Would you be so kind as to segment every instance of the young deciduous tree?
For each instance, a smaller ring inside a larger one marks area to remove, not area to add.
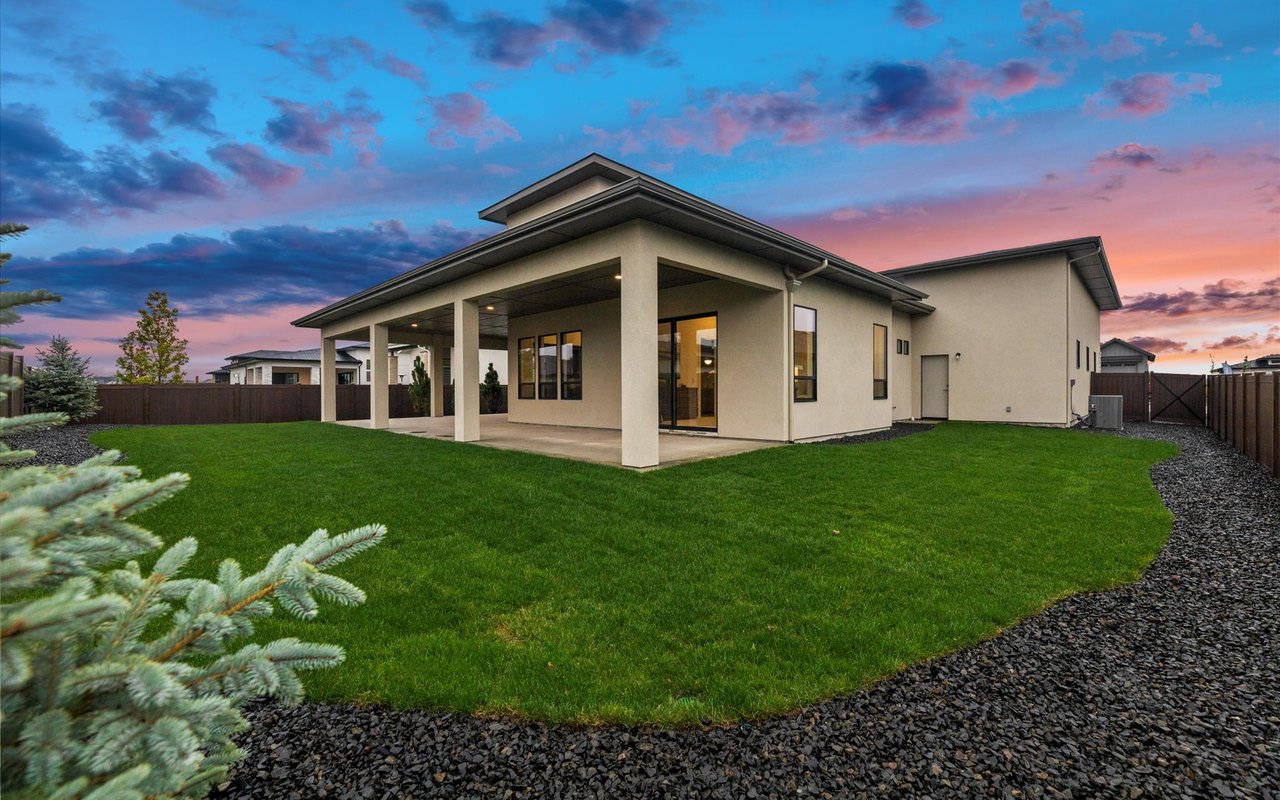
[[[409,388],[410,401],[415,412],[425,417],[429,412],[430,396],[430,380],[421,356],[416,356],[411,374],[411,382]]]
[[[138,312],[140,317],[134,330],[121,340],[122,356],[117,359],[117,377],[123,383],[182,383],[185,377],[183,369],[189,360],[186,350],[188,341],[178,337],[177,322],[179,309],[170,306],[167,292],[153,291],[147,297],[145,307]]]
[[[502,395],[502,387],[493,363],[490,363],[480,388],[481,407],[482,413],[496,413],[501,409]]]
[[[96,383],[87,374],[89,358],[80,356],[66,338],[55,335],[51,340],[48,349],[37,349],[41,362],[40,368],[31,370],[26,377],[24,395],[27,405],[37,412],[61,412],[73,421],[92,416],[98,408]]]

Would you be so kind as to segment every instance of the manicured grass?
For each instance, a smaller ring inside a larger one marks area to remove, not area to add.
[[[1163,544],[1172,523],[1148,477],[1148,466],[1177,452],[1172,445],[1065,431],[951,423],[909,438],[855,446],[790,446],[638,474],[615,468],[319,423],[117,429],[96,434],[94,443],[122,450],[151,477],[176,469],[192,475],[190,489],[138,519],[168,539],[194,534],[202,544],[193,571],[211,576],[222,557],[234,557],[255,570],[278,547],[323,526],[334,532],[377,521],[390,529],[386,543],[338,570],[369,593],[367,605],[352,609],[325,606],[315,623],[270,619],[262,632],[342,644],[349,655],[344,667],[306,675],[309,697],[519,715],[554,721],[689,723],[764,715],[857,689],[913,663],[980,640],[1070,594],[1135,580]]]

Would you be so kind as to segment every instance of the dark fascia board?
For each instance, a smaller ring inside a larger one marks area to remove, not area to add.
[[[286,351],[281,351],[280,355],[268,355],[260,353],[248,353],[235,355],[227,357],[228,363],[223,369],[243,366],[244,364],[255,361],[277,361],[300,362],[312,362],[319,363],[320,358],[308,358],[290,354]],[[347,363],[358,363],[358,360],[341,352],[348,348],[338,348],[337,361],[342,364],[344,355]]]
[[[916,300],[899,300],[892,303],[894,310],[900,311],[906,313],[911,316],[927,315],[932,313],[937,309],[933,306]]]
[[[893,300],[922,300],[929,295],[885,275],[863,268],[834,254],[659,181],[639,175],[537,219],[500,232],[292,321],[293,326],[316,328],[387,301],[441,285],[511,259],[576,239],[637,218],[678,229],[677,219],[692,228],[701,228],[721,241],[734,238],[740,243],[732,247],[784,264],[802,266],[801,272],[827,261],[830,268],[817,276]]]
[[[540,202],[592,177],[602,176],[620,182],[642,174],[631,168],[595,153],[591,153],[578,161],[518,191],[480,211],[478,215],[480,219],[505,224],[510,215]]]
[[[1074,265],[1101,311],[1121,309],[1122,303],[1100,236],[1088,236],[1074,239],[1038,244],[987,252],[886,270],[881,273],[895,278],[958,268],[978,266],[1031,256],[1064,253]]]
[[[1113,344],[1118,344],[1128,349],[1144,356],[1150,361],[1157,359],[1155,354],[1145,350],[1117,337],[1116,337],[1102,344],[1102,349]]]

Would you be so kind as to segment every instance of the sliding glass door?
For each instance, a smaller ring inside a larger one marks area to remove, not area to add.
[[[712,314],[693,317],[663,320],[658,323],[658,366],[659,424],[661,428],[713,431],[717,430],[717,316]]]

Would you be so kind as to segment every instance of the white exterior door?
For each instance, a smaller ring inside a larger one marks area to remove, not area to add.
[[[948,419],[949,371],[949,357],[945,355],[921,356],[921,418]]]

